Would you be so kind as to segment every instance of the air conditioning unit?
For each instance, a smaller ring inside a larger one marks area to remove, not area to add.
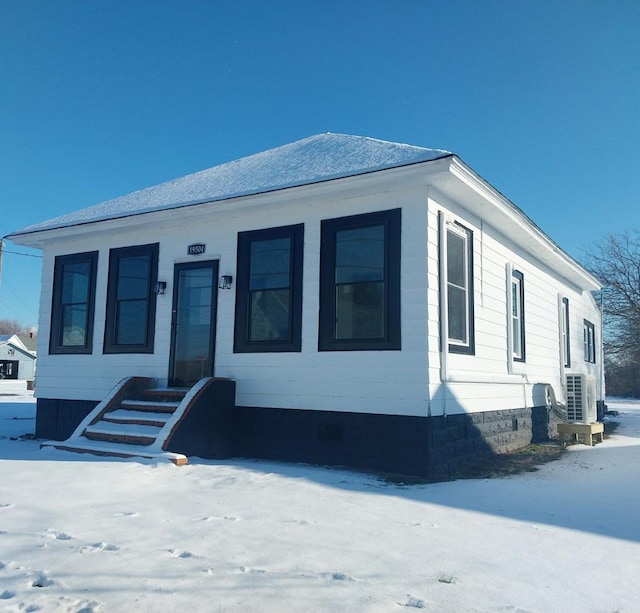
[[[571,422],[588,423],[595,423],[597,419],[595,382],[594,378],[583,374],[567,374],[566,379],[567,401],[567,421]]]

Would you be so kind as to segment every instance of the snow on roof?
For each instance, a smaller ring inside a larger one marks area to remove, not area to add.
[[[429,161],[453,155],[447,151],[390,142],[366,137],[329,133],[314,136],[217,166],[95,205],[84,209],[27,227],[13,233],[9,237],[139,214],[250,195],[362,174]]]
[[[10,344],[17,348],[22,350],[25,352],[29,352],[29,351],[23,342],[18,335],[14,334],[5,334],[0,336],[0,345],[6,344]]]

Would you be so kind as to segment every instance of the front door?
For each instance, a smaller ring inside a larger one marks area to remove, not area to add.
[[[172,315],[172,326],[169,377],[169,385],[175,387],[189,387],[202,378],[213,375],[216,319],[218,260],[181,264],[175,264]]]

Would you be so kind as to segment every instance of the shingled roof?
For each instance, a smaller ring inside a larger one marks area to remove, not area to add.
[[[430,161],[452,155],[447,151],[385,141],[366,137],[329,133],[314,136],[217,166],[123,196],[13,232],[9,237],[106,220],[116,219],[149,212],[201,204],[310,184]]]

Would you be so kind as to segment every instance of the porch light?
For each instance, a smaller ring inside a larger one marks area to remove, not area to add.
[[[231,288],[233,280],[233,276],[229,275],[224,275],[220,276],[219,289],[227,290]]]
[[[167,283],[163,281],[157,281],[155,284],[154,289],[154,293],[157,295],[161,295],[165,293]]]

